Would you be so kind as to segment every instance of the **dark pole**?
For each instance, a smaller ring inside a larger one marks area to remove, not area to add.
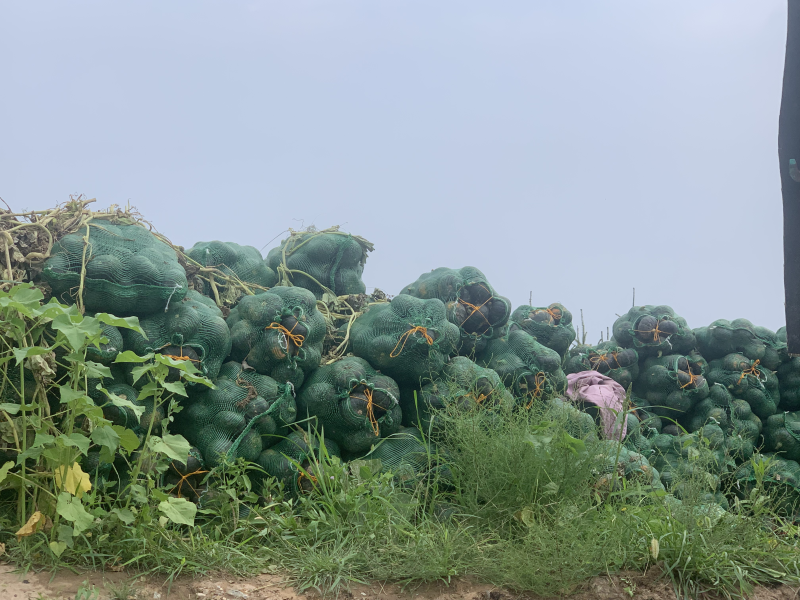
[[[788,349],[791,354],[800,354],[800,167],[798,163],[800,159],[800,0],[788,0],[788,25],[782,98],[779,122],[779,155],[783,202],[785,310],[786,314]]]

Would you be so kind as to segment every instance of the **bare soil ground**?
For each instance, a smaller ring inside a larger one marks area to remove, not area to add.
[[[170,584],[162,579],[137,577],[133,574],[89,572],[77,574],[66,570],[55,574],[48,572],[22,574],[9,565],[0,565],[0,600],[75,600],[79,590],[84,590],[83,597],[76,600],[122,600],[128,591],[130,600],[320,600],[316,592],[298,593],[281,575],[262,575],[245,578],[237,578],[221,574],[212,574],[195,578],[180,578]],[[450,585],[433,584],[403,589],[396,585],[379,583],[367,585],[354,585],[350,590],[341,592],[338,598],[347,600],[546,600],[539,597],[516,593],[464,580],[453,580]],[[675,595],[668,581],[651,572],[647,574],[631,573],[595,578],[568,596],[574,600],[675,600]],[[756,600],[794,600],[800,597],[800,590],[786,586],[770,588],[758,588],[752,598]]]

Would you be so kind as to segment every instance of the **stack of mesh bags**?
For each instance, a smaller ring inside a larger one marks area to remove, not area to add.
[[[784,360],[777,370],[777,375],[779,380],[780,398],[780,409],[787,411],[796,411],[800,410],[800,357],[796,356],[786,356]],[[786,326],[779,329],[776,333],[776,337],[780,343],[786,344]]]
[[[133,330],[125,329],[123,335],[126,350],[131,350],[140,356],[153,352],[162,354],[177,360],[189,360],[206,377],[214,380],[231,349],[231,338],[230,331],[219,308],[211,300],[191,289],[181,301],[173,301],[166,312],[162,311],[140,318],[140,325],[147,338]]]
[[[503,334],[503,327],[507,322],[511,313],[511,304],[507,298],[497,295],[481,270],[468,266],[460,269],[438,268],[419,277],[417,281],[404,287],[401,294],[423,299],[438,299],[446,304],[447,319],[458,327],[460,335],[457,351],[460,355],[473,356],[484,349],[488,341]]]
[[[777,412],[780,399],[779,384],[777,376],[771,370],[760,363],[759,359],[752,360],[743,354],[733,353],[720,359],[709,361],[708,366],[707,377],[710,385],[719,385],[727,390],[733,399],[744,400],[749,404],[753,414],[763,421]]]
[[[223,364],[214,383],[214,389],[198,386],[189,390],[189,397],[184,408],[175,418],[175,430],[198,448],[207,466],[214,467],[222,463],[225,459],[234,460],[241,457],[249,461],[256,461],[263,450],[275,444],[287,434],[289,425],[296,420],[296,408],[293,386],[289,383],[280,383],[270,377],[242,368],[241,364],[230,362]]]
[[[326,329],[325,319],[317,309],[315,296],[309,291],[299,287],[277,287],[257,295],[244,297],[228,316],[227,322],[231,333],[232,347],[230,356],[232,360],[243,362],[261,374],[269,376],[280,382],[291,382],[298,390],[307,375],[319,366]]]
[[[360,458],[364,460],[375,460],[380,461],[381,471],[392,473],[396,481],[405,486],[411,486],[423,480],[438,478],[439,486],[449,486],[452,481],[452,474],[448,465],[447,456],[432,442],[426,439],[418,428],[402,427],[392,435],[382,440],[368,453]]]
[[[306,431],[293,431],[272,447],[265,450],[258,456],[256,462],[266,475],[274,478],[282,485],[284,493],[291,497],[295,497],[312,492],[317,485],[318,477],[323,476],[319,471],[320,466],[324,464],[320,442],[320,438]],[[329,457],[340,457],[340,451],[335,441],[324,437],[325,454]]]
[[[660,479],[660,473],[651,463],[646,456],[627,447],[614,440],[604,440],[592,446],[594,457],[599,473],[598,479],[595,483],[595,487],[598,491],[605,492],[612,490],[614,480],[620,483],[623,479],[630,483],[638,484],[652,491],[663,491],[664,487]]]
[[[186,252],[187,256],[204,267],[211,267],[240,282],[246,286],[250,284],[263,288],[272,288],[277,282],[277,276],[274,270],[267,265],[261,254],[254,246],[243,246],[230,242],[214,241],[210,242],[200,242],[196,244]],[[202,288],[198,290],[206,296],[213,297],[213,291],[209,282],[202,281]],[[217,292],[223,294],[227,291],[223,282],[214,282],[221,289]]]
[[[578,345],[568,351],[564,365],[564,372],[569,374],[592,370],[596,371],[611,378],[627,390],[630,385],[639,377],[638,352],[632,348],[623,348],[611,341],[601,343],[596,346]]]
[[[545,307],[534,307],[526,305],[516,308],[511,315],[510,320],[535,338],[541,344],[555,351],[563,358],[566,354],[569,347],[576,338],[576,333],[572,323],[572,313],[559,303],[555,303]]]
[[[792,460],[785,459],[773,454],[755,454],[751,460],[744,463],[732,474],[735,484],[732,489],[741,499],[748,499],[752,490],[757,486],[763,486],[772,496],[777,511],[784,516],[796,519],[800,510],[800,464]],[[757,465],[760,472],[755,471]]]
[[[425,433],[437,431],[443,426],[441,418],[454,413],[465,413],[477,408],[489,410],[503,405],[510,406],[514,404],[514,398],[504,385],[495,371],[479,366],[467,357],[457,356],[446,363],[438,376],[426,383],[418,390],[407,388],[401,391],[400,401],[403,410],[404,424],[421,428]]]
[[[721,359],[730,354],[741,354],[753,361],[757,361],[766,369],[774,371],[788,356],[785,341],[779,340],[777,334],[764,327],[755,326],[746,319],[738,319],[731,321],[720,319],[706,327],[702,327],[694,330],[696,336],[698,349],[707,360]]]
[[[675,314],[671,307],[663,305],[657,306],[647,305],[632,307],[627,314],[617,319],[613,326],[613,340],[620,346],[624,348],[635,348],[641,358],[668,354],[687,354],[695,348],[695,334],[688,327],[685,319]]]
[[[67,304],[73,304],[83,280],[83,302],[86,310],[112,313],[119,316],[144,315],[165,310],[169,303],[181,300],[188,290],[185,270],[179,263],[175,250],[142,226],[134,225],[115,225],[104,222],[91,222],[79,232],[66,235],[53,245],[50,257],[45,261],[41,277],[52,287],[54,297]]]
[[[422,380],[434,377],[440,372],[459,341],[459,328],[447,320],[443,302],[437,299],[424,300],[405,294],[394,297],[389,303],[371,305],[353,324],[350,331],[350,349],[354,355],[364,359],[375,369],[395,380],[400,385],[419,386]]]
[[[800,411],[794,412],[781,412],[767,418],[763,426],[764,451],[774,453],[784,459],[800,462]]]
[[[326,437],[335,441],[343,452],[350,454],[365,452],[382,438],[395,433],[401,427],[402,415],[398,400],[400,393],[397,384],[389,377],[379,373],[364,360],[357,357],[347,357],[334,363],[320,367],[307,378],[297,398],[299,414],[316,418],[317,424]]]
[[[565,393],[567,385],[567,379],[561,367],[561,358],[557,352],[539,343],[534,337],[513,322],[504,337],[491,340],[479,356],[477,361],[480,365],[494,370],[499,376],[501,380],[523,406],[530,407],[534,401],[548,399]]]
[[[694,405],[708,396],[709,390],[708,384],[703,374],[703,362],[694,355],[686,356],[674,354],[659,357],[653,356],[645,360],[642,365],[642,372],[633,385],[633,389],[639,399],[642,408],[659,416],[674,420],[682,419],[687,412],[691,410]]]
[[[292,285],[311,290],[317,299],[321,299],[325,293],[331,293],[335,296],[339,296],[365,293],[366,287],[361,278],[368,253],[373,250],[372,244],[363,238],[333,229],[322,231],[294,232],[279,247],[273,248],[268,254],[266,260],[268,267],[276,272],[282,285]]]

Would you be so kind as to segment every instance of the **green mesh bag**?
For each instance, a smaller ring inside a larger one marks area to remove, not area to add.
[[[770,370],[762,366],[758,360],[752,360],[740,353],[732,353],[723,358],[709,362],[707,377],[710,384],[719,384],[727,389],[734,398],[745,400],[750,406],[753,413],[763,421],[777,412],[780,396],[777,376]]]
[[[215,382],[216,389],[192,388],[184,409],[176,416],[174,429],[200,450],[206,464],[212,468],[219,465],[225,456],[231,460],[241,457],[255,463],[263,449],[277,443],[287,432],[287,428],[296,419],[296,406],[292,384],[280,384],[270,377],[244,370],[240,363],[228,362],[223,365]]]
[[[725,387],[719,384],[712,384],[709,388],[709,395],[694,406],[685,422],[687,429],[691,432],[695,432],[710,424],[718,425],[728,437],[731,454],[739,461],[748,459],[753,452],[754,446],[757,442],[762,430],[762,422],[757,416],[753,414],[749,404],[745,400],[735,399]]]
[[[785,460],[800,461],[800,412],[783,412],[768,417],[764,423],[763,432],[765,451],[775,453]]]
[[[639,375],[638,353],[634,348],[625,349],[610,341],[599,344],[595,347],[584,345],[578,345],[567,352],[564,367],[565,374],[577,373],[590,370],[594,370],[611,378],[627,390],[632,383]]]
[[[267,265],[278,274],[279,285],[297,286],[309,290],[320,300],[325,293],[339,296],[365,293],[366,287],[361,278],[368,253],[374,249],[373,245],[363,238],[339,231],[337,227],[322,231],[293,232],[279,247],[271,249],[266,258]]]
[[[567,379],[561,367],[561,358],[557,352],[540,344],[535,338],[512,322],[506,336],[491,340],[478,358],[478,364],[496,371],[502,382],[524,406],[530,407],[533,401],[547,399],[565,393],[567,386]]]
[[[148,338],[133,330],[125,330],[123,334],[126,350],[133,350],[139,357],[155,351],[179,360],[191,360],[204,376],[212,379],[216,377],[221,366],[231,350],[231,338],[230,331],[219,309],[196,291],[190,290],[182,300],[172,302],[168,311],[155,313],[140,319],[140,325]]]
[[[746,319],[737,319],[731,322],[721,319],[714,322],[707,327],[702,327],[694,330],[700,352],[708,360],[721,359],[730,354],[739,353],[752,360],[759,360],[761,364],[771,371],[777,369],[782,361],[788,357],[785,341],[781,342],[776,334],[764,327],[755,326]]]
[[[447,456],[432,442],[426,441],[420,431],[416,428],[403,427],[392,435],[382,440],[368,453],[361,458],[365,460],[379,460],[382,471],[392,473],[396,481],[403,485],[412,485],[423,480],[438,476],[440,486],[452,484],[452,474],[448,465]]]
[[[658,357],[650,357],[643,362],[643,372],[633,385],[636,395],[647,400],[648,410],[662,417],[678,419],[691,410],[694,405],[708,396],[709,390],[708,384],[703,375],[702,365],[691,356],[669,355]]]
[[[188,454],[186,462],[172,460],[164,477],[165,485],[170,488],[169,492],[180,498],[186,498],[193,502],[197,502],[208,487],[202,485],[203,479],[208,472],[199,449],[191,447]]]
[[[607,491],[611,489],[615,478],[624,478],[627,482],[641,485],[654,491],[663,491],[664,487],[661,481],[659,470],[653,466],[646,456],[613,440],[605,440],[591,446],[595,461],[598,467],[599,476],[594,486],[598,491]]]
[[[73,304],[81,283],[82,264],[85,265],[83,301],[87,310],[111,313],[117,315],[143,315],[165,310],[170,302],[181,300],[188,290],[185,271],[178,261],[175,251],[145,228],[137,225],[114,225],[107,223],[88,223],[88,246],[84,244],[87,230],[67,235],[53,245],[50,258],[45,261],[42,276],[52,289],[54,297],[67,304]]]
[[[114,425],[118,425],[133,430],[143,440],[149,430],[152,435],[161,435],[162,431],[161,421],[166,417],[162,406],[154,409],[154,402],[152,398],[138,400],[138,391],[127,383],[109,383],[105,388],[108,392],[145,409],[141,416],[137,417],[132,408],[116,406],[107,395],[99,390],[89,394],[98,406],[102,408],[104,417]]]
[[[566,401],[558,397],[554,397],[547,401],[548,413],[547,411],[548,419],[562,425],[566,432],[576,439],[591,441],[599,441],[598,429],[598,425],[595,419],[592,415],[577,408],[572,402]]]
[[[284,490],[290,497],[296,497],[302,494],[310,493],[316,486],[318,471],[318,462],[322,456],[318,437],[310,434],[306,431],[299,431],[295,430],[271,448],[263,450],[256,461],[267,476],[275,478],[279,482],[283,484]],[[335,441],[325,438],[324,442],[326,454],[330,457],[340,457],[340,450]]]
[[[558,352],[560,356],[564,357],[569,347],[576,338],[576,333],[572,323],[572,313],[559,303],[555,303],[545,307],[534,307],[526,305],[516,308],[510,318],[511,322],[515,323],[537,339],[539,343]]]
[[[451,359],[444,366],[440,375],[424,384],[414,397],[414,389],[405,389],[401,391],[400,399],[405,425],[421,428],[425,432],[442,430],[443,425],[441,417],[437,418],[437,413],[451,414],[455,412],[466,412],[477,408],[492,409],[503,405],[510,406],[514,405],[514,398],[504,385],[495,371],[479,366],[467,357],[458,356]]]
[[[442,369],[450,354],[454,352],[459,339],[459,329],[446,319],[444,303],[437,299],[424,300],[404,294],[395,297],[388,303],[371,305],[353,324],[350,333],[350,346],[353,354],[368,361],[372,367],[391,377],[399,384],[419,385],[422,380],[436,376]]]
[[[793,357],[779,366],[777,371],[777,375],[779,382],[780,404],[780,409],[788,411],[795,411],[800,410],[800,357]]]
[[[426,300],[437,299],[445,303],[448,320],[459,328],[460,336],[457,351],[460,355],[471,356],[482,351],[489,339],[501,336],[511,313],[511,303],[507,298],[497,295],[485,276],[480,270],[470,266],[459,269],[441,267],[422,275],[413,283],[404,287],[401,293]]]
[[[213,267],[225,274],[240,281],[245,284],[254,284],[259,287],[272,288],[277,282],[277,275],[266,263],[258,249],[251,246],[244,246],[231,242],[211,241],[213,242],[200,242],[196,244],[186,252],[187,256],[205,267]],[[200,291],[206,296],[212,297],[213,292],[208,282],[203,282],[204,287]],[[217,287],[224,287],[223,282],[217,282]]]
[[[775,508],[780,515],[791,517],[796,517],[800,509],[800,464],[794,461],[781,458],[776,455],[768,454],[755,454],[751,460],[744,463],[732,474],[736,484],[732,489],[739,498],[744,499],[750,498],[752,490],[759,485],[759,477],[756,472],[754,463],[759,464],[759,469],[765,473],[761,477],[761,484],[768,490],[776,504]]]
[[[641,358],[662,354],[687,354],[695,348],[695,335],[688,327],[685,319],[675,314],[671,307],[663,305],[657,306],[648,305],[633,307],[624,315],[616,320],[613,326],[613,337],[617,344],[624,348],[636,348]]]
[[[402,413],[398,403],[399,391],[397,384],[390,378],[375,371],[365,360],[355,357],[347,357],[341,360],[319,368],[308,377],[297,398],[298,409],[303,417],[307,415],[316,417],[318,426],[324,431],[325,436],[335,441],[345,453],[365,452],[382,437],[390,435],[399,429],[402,419]]]
[[[245,362],[258,372],[282,382],[290,382],[299,389],[306,375],[319,367],[326,330],[326,320],[318,310],[314,295],[307,290],[297,287],[275,287],[268,292],[243,298],[228,316],[227,322],[231,332],[232,344],[231,358],[236,361]]]
[[[91,345],[86,349],[86,359],[92,361],[106,365],[111,365],[119,353],[123,351],[124,344],[122,335],[119,329],[113,326],[101,323],[102,336],[109,341],[100,343],[99,348]],[[88,313],[87,316],[95,316]]]

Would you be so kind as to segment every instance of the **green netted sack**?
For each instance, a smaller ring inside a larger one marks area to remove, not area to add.
[[[185,270],[179,263],[175,250],[142,226],[134,225],[116,225],[92,222],[88,224],[88,246],[84,244],[87,229],[65,236],[53,245],[50,258],[45,261],[42,276],[52,289],[54,297],[67,304],[74,302],[81,284],[82,265],[85,265],[83,302],[87,310],[121,315],[143,315],[165,310],[170,302],[181,300],[188,290]]]
[[[140,325],[146,334],[147,339],[135,331],[127,329],[123,332],[126,350],[131,350],[140,356],[153,352],[161,353],[179,360],[191,360],[204,376],[212,379],[216,377],[221,366],[231,350],[231,338],[230,331],[218,307],[196,291],[190,290],[182,300],[171,302],[168,312],[159,312],[140,319]]]
[[[199,449],[208,467],[218,466],[225,457],[231,460],[241,457],[254,463],[264,449],[276,443],[288,432],[287,428],[296,419],[296,407],[293,388],[290,383],[279,383],[270,377],[243,369],[241,364],[229,362],[223,365],[215,382],[215,389],[198,386],[189,390],[189,399],[184,401],[185,407],[175,418],[175,430]]]
[[[119,353],[123,351],[123,339],[122,334],[118,328],[107,324],[101,323],[102,336],[107,339],[107,342],[101,342],[99,347],[91,345],[87,347],[86,354],[86,359],[106,365],[111,365]]]
[[[616,320],[613,326],[613,337],[617,344],[625,348],[636,348],[641,357],[651,356],[661,354],[687,354],[693,350],[696,343],[694,333],[688,327],[685,319],[675,314],[671,307],[664,305],[659,306],[647,305],[633,307],[624,315]]]
[[[306,431],[293,431],[274,446],[261,452],[256,462],[267,476],[273,477],[283,484],[285,493],[292,498],[310,492],[315,488],[318,474],[316,468],[321,452],[318,437],[311,435]],[[340,457],[340,450],[335,441],[325,438],[324,443],[327,455],[331,457]]]
[[[765,451],[772,452],[784,459],[795,461],[800,461],[800,412],[783,412],[768,417],[764,423],[763,432]]]
[[[325,292],[337,296],[365,293],[366,287],[361,278],[368,253],[374,249],[373,245],[363,238],[339,231],[337,227],[322,231],[293,232],[279,247],[271,249],[266,258],[267,265],[278,274],[279,285],[297,286],[309,290],[320,300]]]
[[[317,368],[320,364],[323,342],[326,332],[326,321],[318,310],[314,294],[300,287],[274,287],[269,292],[244,297],[228,316],[227,323],[230,329],[232,341],[231,359],[240,362],[244,361],[259,373],[270,376],[281,382],[290,382],[299,389],[306,375]]]
[[[511,302],[506,298],[498,295],[480,270],[470,266],[459,269],[441,267],[419,277],[417,281],[404,287],[400,293],[423,299],[438,299],[446,304],[447,318],[459,328],[460,340],[457,350],[460,355],[471,356],[482,351],[488,340],[502,335],[502,329],[507,322],[511,313]]]
[[[733,473],[733,477],[736,482],[732,489],[739,498],[746,499],[750,498],[750,492],[759,484],[754,462],[760,465],[758,470],[763,470],[764,474],[761,482],[771,494],[776,504],[776,509],[782,516],[796,517],[800,509],[800,466],[797,462],[779,457],[773,454],[755,454],[751,460],[744,463]]]
[[[382,471],[392,473],[397,481],[404,485],[412,485],[424,479],[438,476],[440,485],[450,485],[453,476],[447,463],[447,457],[441,453],[435,443],[425,440],[421,432],[416,428],[403,427],[398,431],[385,439],[381,440],[371,451],[361,458],[370,461],[379,460]]]
[[[258,249],[251,246],[244,246],[231,242],[212,241],[197,243],[186,252],[187,256],[203,266],[216,268],[226,275],[237,280],[246,285],[251,284],[265,288],[272,288],[277,282],[277,274],[266,263]],[[213,294],[210,283],[203,281],[203,289],[198,291],[209,297]],[[216,286],[224,288],[224,282],[216,282]]]
[[[612,342],[602,342],[595,347],[584,345],[578,345],[568,351],[564,365],[565,374],[577,373],[590,370],[594,370],[611,378],[627,390],[630,385],[639,375],[638,352],[632,348],[625,349]]]
[[[654,491],[664,491],[664,486],[661,482],[659,470],[653,466],[646,456],[613,440],[605,440],[591,446],[600,475],[594,486],[598,491],[609,491],[615,478],[622,478],[631,483],[637,483]]]
[[[413,389],[402,390],[400,400],[403,411],[404,425],[420,427],[424,432],[440,430],[441,420],[436,418],[436,411],[469,411],[476,407],[487,408],[514,404],[513,396],[505,387],[496,372],[478,365],[468,358],[459,356],[453,358],[445,364],[440,375],[425,384],[417,392],[415,401]]]
[[[588,413],[578,409],[572,402],[565,401],[557,396],[547,401],[547,419],[557,423],[562,426],[571,436],[577,439],[591,441],[598,441],[599,439],[597,422],[593,416]]]
[[[516,308],[510,317],[510,321],[516,324],[536,338],[539,343],[558,352],[560,356],[564,357],[569,347],[576,338],[576,333],[572,323],[572,313],[559,303],[555,303],[545,307],[534,307],[526,305]]]
[[[107,395],[100,390],[96,390],[89,394],[98,406],[102,408],[104,418],[108,420],[114,425],[118,425],[133,430],[143,440],[149,430],[152,435],[160,435],[162,431],[161,423],[165,416],[163,406],[154,409],[154,402],[152,397],[139,400],[137,390],[127,383],[109,383],[105,388],[108,392],[145,409],[141,416],[137,417],[133,410],[128,407],[122,407],[115,405]]]
[[[691,356],[669,355],[658,357],[650,357],[643,362],[643,372],[633,385],[633,389],[637,396],[645,399],[648,410],[662,417],[678,419],[691,410],[694,405],[708,396],[709,390],[708,384],[703,375],[702,365]]]
[[[371,305],[353,324],[350,331],[351,349],[353,354],[368,361],[372,367],[391,377],[399,384],[420,385],[421,380],[435,377],[442,369],[449,356],[454,352],[459,339],[459,329],[446,318],[444,303],[437,299],[424,300],[404,294],[394,297],[390,303]]]
[[[170,488],[170,493],[175,495],[179,498],[185,498],[196,503],[205,490],[202,481],[208,472],[199,449],[191,447],[188,454],[186,462],[172,460],[164,477],[164,484]]]
[[[667,489],[683,497],[681,490],[685,490],[685,481],[691,478],[708,486],[708,492],[715,493],[720,489],[720,475],[730,471],[734,466],[727,453],[725,433],[718,426],[711,424],[694,433],[679,435],[658,434],[652,438],[653,464],[660,472],[662,481]]]
[[[777,377],[772,371],[762,366],[758,360],[752,360],[741,354],[736,353],[728,355],[721,359],[710,361],[706,375],[710,384],[719,384],[725,387],[734,398],[745,400],[750,406],[753,413],[763,421],[777,412],[780,398],[779,391],[779,385]]]
[[[738,319],[731,321],[720,319],[708,326],[694,329],[699,350],[704,357],[709,360],[721,359],[728,355],[736,353],[741,354],[752,360],[759,360],[761,364],[771,371],[777,369],[783,360],[788,358],[786,343],[780,341],[777,334],[764,327],[754,326],[748,319]]]
[[[297,398],[298,409],[302,417],[311,416],[315,417],[325,436],[335,441],[345,453],[364,453],[381,438],[396,432],[401,425],[402,413],[398,402],[399,389],[394,380],[375,371],[365,360],[355,357],[347,357],[341,360],[319,368],[307,378]]]
[[[478,364],[496,371],[503,383],[524,406],[530,406],[533,401],[547,399],[565,393],[567,386],[567,379],[561,367],[561,358],[557,352],[540,344],[535,338],[515,324],[512,323],[506,336],[490,341],[485,349],[478,358]]]

